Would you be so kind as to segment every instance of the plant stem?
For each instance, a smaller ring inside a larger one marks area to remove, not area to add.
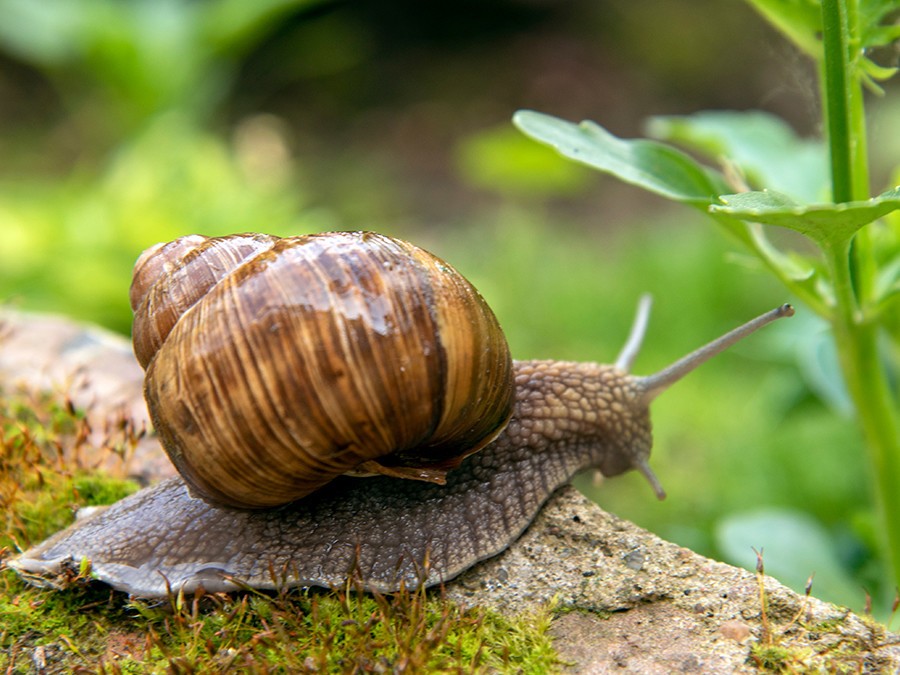
[[[832,185],[832,198],[835,203],[853,201],[852,171],[856,164],[853,160],[853,142],[850,130],[851,110],[850,80],[853,76],[849,71],[849,22],[845,0],[822,0],[825,88],[826,96],[824,105],[830,150]]]
[[[900,586],[900,475],[900,429],[894,400],[878,352],[878,324],[862,318],[870,314],[864,310],[873,301],[874,267],[868,229],[863,227],[853,240],[828,247],[827,257],[834,285],[836,308],[832,322],[843,374],[870,452],[870,462],[875,486],[876,504],[885,535],[887,559],[896,585]],[[824,56],[824,106],[831,159],[833,198],[836,203],[868,199],[868,168],[863,95],[858,65],[861,54],[857,0],[822,0]]]
[[[897,419],[897,405],[894,401],[878,349],[878,323],[860,321],[860,313],[846,310],[853,302],[848,263],[849,245],[844,245],[829,251],[830,266],[834,275],[839,310],[833,317],[832,324],[843,375],[868,447],[870,468],[874,486],[875,504],[884,537],[886,559],[895,586],[900,587],[900,489],[897,482],[900,477],[900,426]]]

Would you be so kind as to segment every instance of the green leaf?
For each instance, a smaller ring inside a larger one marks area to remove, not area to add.
[[[888,67],[879,65],[870,59],[866,58],[860,60],[860,68],[864,75],[876,81],[881,81],[889,79],[895,75],[898,69],[895,67]]]
[[[816,0],[748,0],[749,4],[753,6],[761,15],[803,51],[817,59],[821,57],[821,44],[819,40],[819,35],[821,31],[821,15],[820,2]]]
[[[895,0],[859,0],[859,14],[860,32],[863,48],[885,45],[896,39],[897,26],[883,23],[890,15],[900,9],[900,3]],[[888,37],[893,33],[894,38]]]
[[[720,196],[722,204],[710,206],[710,212],[742,220],[783,227],[797,231],[821,243],[832,244],[849,239],[861,227],[895,210],[900,209],[900,186],[870,200],[832,204],[800,204],[783,194],[775,192],[750,192]]]
[[[900,255],[886,263],[886,265],[879,271],[876,281],[875,288],[875,297],[885,302],[890,300],[900,293]]]
[[[537,112],[522,110],[513,115],[513,123],[524,133],[534,139],[549,145],[566,157],[615,176],[621,180],[676,201],[702,206],[712,203],[717,196],[729,188],[720,174],[703,166],[686,154],[675,148],[655,141],[640,139],[630,140],[620,139],[593,122],[587,121],[576,124]]]
[[[576,193],[584,188],[595,175],[586,168],[565,159],[549,147],[533,142],[505,123],[502,127],[484,130],[466,137],[457,147],[456,157],[461,176],[468,182],[478,188],[513,195],[518,199],[539,198]]]
[[[677,143],[718,160],[723,157],[735,164],[755,189],[775,189],[803,201],[818,201],[827,195],[829,184],[827,149],[822,141],[798,137],[787,123],[775,116],[761,111],[705,111],[686,116],[659,116],[650,119],[647,126],[649,135],[661,140]]]
[[[792,327],[797,330],[795,344],[795,361],[806,384],[832,411],[847,418],[853,416],[853,403],[849,395],[840,367],[840,362],[835,340],[826,321],[813,315],[809,315],[806,319],[798,322],[800,328]],[[803,333],[798,333],[801,328]]]
[[[893,25],[889,26],[875,26],[866,37],[866,43],[868,47],[876,47],[889,45],[900,37],[900,25]]]
[[[822,44],[820,38],[822,31],[821,0],[748,0],[749,4],[763,17],[805,53],[818,60],[822,58]],[[858,10],[862,51],[871,47],[885,45],[896,39],[896,26],[884,23],[900,6],[897,0],[859,0]]]

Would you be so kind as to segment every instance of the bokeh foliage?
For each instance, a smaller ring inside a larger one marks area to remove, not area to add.
[[[741,56],[761,50],[727,38],[695,3],[609,3],[563,19],[510,2],[482,3],[484,23],[460,40],[463,10],[426,24],[431,44],[399,9],[387,13],[390,28],[351,3],[154,0],[0,1],[0,43],[8,58],[51,91],[50,132],[19,124],[0,129],[0,141],[11,159],[0,171],[0,300],[27,309],[54,310],[129,332],[127,291],[133,259],[148,245],[184,234],[259,230],[281,234],[327,229],[373,228],[414,240],[445,257],[471,278],[496,309],[517,357],[612,360],[625,336],[637,296],[648,290],[657,298],[646,345],[635,370],[648,373],[786,297],[740,249],[689,218],[595,176],[518,135],[508,122],[513,109],[551,100],[554,112],[576,111],[586,118],[603,109],[627,130],[630,98],[646,113],[677,113],[726,103],[764,75],[771,62],[750,73]],[[864,586],[877,596],[888,593],[873,557],[877,539],[862,457],[846,449],[862,447],[847,410],[822,325],[801,314],[702,368],[655,404],[656,449],[653,462],[671,497],[660,505],[636,475],[582,487],[607,508],[703,553],[722,558],[728,551],[728,523],[776,507],[801,520],[836,574],[833,582],[818,576],[815,594],[862,607]],[[752,181],[753,153],[777,145],[794,164],[776,182],[797,197],[813,200],[821,185],[820,145],[761,115],[749,117],[728,149],[740,148]],[[655,134],[714,156],[722,151],[721,117],[685,118],[667,114],[650,125]],[[537,30],[544,21],[552,38],[538,46],[553,56],[541,67],[527,40],[505,60],[489,58],[485,41]],[[261,95],[258,80],[283,88],[291,78],[303,78],[302,99],[286,107],[275,94]],[[811,563],[787,553],[782,578],[802,588]],[[729,2],[716,19],[742,35],[756,27]],[[411,47],[375,67],[369,56],[403,40]],[[653,31],[680,35],[694,29],[699,39],[654,44]],[[385,146],[413,156],[412,171],[400,172]],[[563,39],[575,24],[591,38],[574,47]],[[501,88],[531,70],[535,79],[519,91]],[[501,93],[467,107],[467,99],[496,86]],[[881,135],[889,140],[900,116],[887,114]],[[780,67],[795,72],[795,55],[776,52]],[[456,106],[439,106],[441,92],[457,89]],[[752,535],[734,548],[763,545]],[[689,102],[672,99],[677,90],[693,94]],[[769,549],[766,567],[780,570]],[[33,160],[47,148],[47,163]],[[617,62],[604,45],[623,55]]]
[[[900,501],[896,485],[900,472],[900,402],[895,385],[900,366],[894,357],[900,350],[900,333],[894,331],[900,302],[899,186],[871,197],[863,87],[882,93],[879,82],[890,79],[898,69],[875,64],[868,51],[900,40],[900,26],[894,22],[900,3],[883,0],[827,0],[799,5],[783,0],[760,2],[766,16],[814,58],[819,70],[825,140],[818,146],[795,138],[777,119],[757,113],[713,113],[656,120],[655,132],[667,140],[675,129],[681,142],[702,155],[714,148],[722,169],[703,164],[674,146],[651,139],[622,140],[590,120],[576,125],[549,115],[520,110],[513,120],[524,133],[558,150],[564,156],[673,201],[692,206],[709,215],[757,261],[830,328],[832,360],[840,366],[822,374],[831,377],[834,389],[846,388],[846,395],[866,440],[872,498],[876,508],[879,550],[885,578],[900,584]],[[780,555],[818,558],[833,579],[840,568],[825,556],[827,536],[807,517],[770,514],[766,517],[734,519],[720,529],[725,550],[749,535],[774,540]],[[802,235],[805,247],[777,245],[768,235],[774,226]],[[789,166],[805,174],[804,182],[785,178]],[[811,353],[818,345],[811,339],[804,349]],[[841,595],[850,596],[847,583]]]

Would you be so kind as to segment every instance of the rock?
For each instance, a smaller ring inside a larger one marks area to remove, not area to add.
[[[557,492],[523,536],[504,553],[482,563],[446,585],[445,595],[465,605],[481,605],[512,614],[524,614],[551,605],[556,609],[550,633],[567,671],[586,673],[756,673],[761,665],[776,671],[900,672],[900,638],[875,622],[816,599],[798,595],[775,580],[702,557],[689,550],[663,540],[597,507],[569,486]],[[101,428],[129,416],[139,425],[149,425],[141,393],[142,374],[127,340],[108,332],[60,318],[5,312],[0,313],[0,391],[20,386],[68,392],[76,406],[89,408],[93,426]],[[148,481],[173,473],[164,453],[152,436],[146,437],[134,453],[130,471]],[[766,615],[760,602],[765,597]]]
[[[112,437],[126,435],[121,426],[128,424],[136,435],[152,427],[142,393],[143,373],[133,354],[130,340],[110,331],[57,316],[26,313],[3,309],[0,313],[0,392],[54,392],[69,398],[76,409],[85,410],[92,433],[92,446],[102,449]],[[100,466],[116,475],[127,475],[145,484],[174,474],[174,470],[155,438],[143,436],[124,460],[105,451],[102,458],[81,457],[87,466]]]
[[[597,673],[726,673],[757,672],[751,650],[768,655],[772,669],[832,672],[900,672],[900,636],[888,633],[882,625],[815,598],[800,596],[771,578],[705,558],[689,550],[663,540],[629,522],[604,511],[569,486],[556,494],[522,537],[508,551],[473,568],[447,586],[446,596],[459,602],[491,607],[509,613],[524,613],[553,602],[558,612],[551,628],[557,650],[572,672]],[[767,605],[767,623],[762,620],[760,587],[762,582]]]

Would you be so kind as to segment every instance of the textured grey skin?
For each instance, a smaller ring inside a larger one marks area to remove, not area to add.
[[[446,486],[388,478],[339,478],[312,496],[278,509],[259,511],[224,510],[192,497],[179,477],[153,486],[77,523],[9,563],[25,574],[53,575],[88,558],[96,578],[135,596],[164,596],[169,588],[189,592],[203,586],[208,592],[242,587],[336,586],[353,577],[366,589],[388,592],[422,583],[431,585],[446,581],[475,564],[504,550],[524,531],[549,496],[582,468],[598,467],[608,476],[623,472],[649,456],[650,444],[648,414],[628,375],[607,365],[548,361],[516,363],[517,400],[512,421],[498,439],[449,473]],[[623,407],[613,402],[633,402]]]

